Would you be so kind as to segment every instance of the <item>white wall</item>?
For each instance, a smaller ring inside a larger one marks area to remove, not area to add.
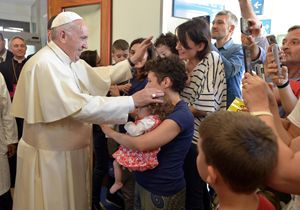
[[[153,35],[154,39],[160,35],[161,31],[161,0],[113,0],[112,15],[112,20],[113,24],[112,29],[112,41],[116,40],[121,38],[126,40],[130,45],[130,42],[137,38],[144,37],[148,37],[149,35]]]
[[[64,10],[68,11],[72,11],[78,13],[84,20],[86,24],[87,25],[89,38],[88,39],[88,50],[97,50],[98,54],[100,51],[100,38],[101,40],[100,33],[100,24],[101,20],[100,13],[100,5],[95,4],[95,5],[82,6],[76,7],[67,8]]]

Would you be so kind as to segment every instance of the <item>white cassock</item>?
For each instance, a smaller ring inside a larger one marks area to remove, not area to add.
[[[11,100],[6,85],[5,81],[1,73],[0,74],[0,196],[9,191],[10,187],[10,180],[9,167],[7,155],[7,145],[16,143],[18,142],[17,131],[16,123],[14,118],[10,113],[11,104]]]
[[[89,164],[89,146],[91,138],[91,123],[97,124],[104,123],[123,123],[127,121],[128,113],[134,109],[134,103],[132,97],[101,97],[106,95],[111,83],[117,83],[131,78],[130,65],[127,60],[113,66],[92,68],[82,60],[72,63],[70,59],[54,42],[50,42],[26,63],[21,72],[13,102],[12,112],[17,117],[24,118],[23,135],[18,147],[16,184],[14,198],[14,210],[89,210],[90,187]]]

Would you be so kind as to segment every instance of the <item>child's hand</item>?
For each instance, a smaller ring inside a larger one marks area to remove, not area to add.
[[[123,85],[118,85],[118,89],[123,92],[127,94],[128,94],[128,92],[130,89],[132,85],[130,84],[132,83],[128,83]]]

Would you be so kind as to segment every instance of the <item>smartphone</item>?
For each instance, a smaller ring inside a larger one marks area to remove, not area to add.
[[[264,80],[265,80],[264,67],[262,63],[258,63],[254,65],[254,67],[256,74],[257,75]]]
[[[240,23],[241,33],[245,34],[246,35],[251,35],[251,33],[249,29],[250,25],[250,22],[246,19],[242,17],[240,19]]]
[[[274,35],[269,35],[266,37],[267,39],[270,46],[271,44],[272,48],[271,50],[276,63],[278,72],[278,76],[282,75],[281,62],[279,56],[279,51],[280,53],[279,47],[277,43],[276,38]]]
[[[269,45],[276,44],[277,44],[276,37],[273,35],[269,35],[265,37],[267,38],[267,40],[269,44]]]
[[[251,67],[251,53],[249,47],[250,46],[244,46],[243,44],[242,48],[243,50],[244,60],[245,72],[247,72],[251,74],[252,74]]]
[[[278,76],[282,75],[282,71],[281,64],[282,66],[279,56],[279,46],[277,44],[273,44],[272,47],[272,53],[274,57],[276,65],[277,65],[278,75]]]

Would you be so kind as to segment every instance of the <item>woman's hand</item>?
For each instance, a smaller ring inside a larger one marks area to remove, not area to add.
[[[128,92],[130,89],[132,85],[131,83],[127,83],[123,85],[119,85],[117,86],[119,90],[120,91],[121,91],[127,94],[128,94]]]
[[[98,126],[102,127],[101,128],[103,132],[106,136],[111,137],[111,133],[115,131],[113,130],[111,125],[107,124],[102,124]]]

